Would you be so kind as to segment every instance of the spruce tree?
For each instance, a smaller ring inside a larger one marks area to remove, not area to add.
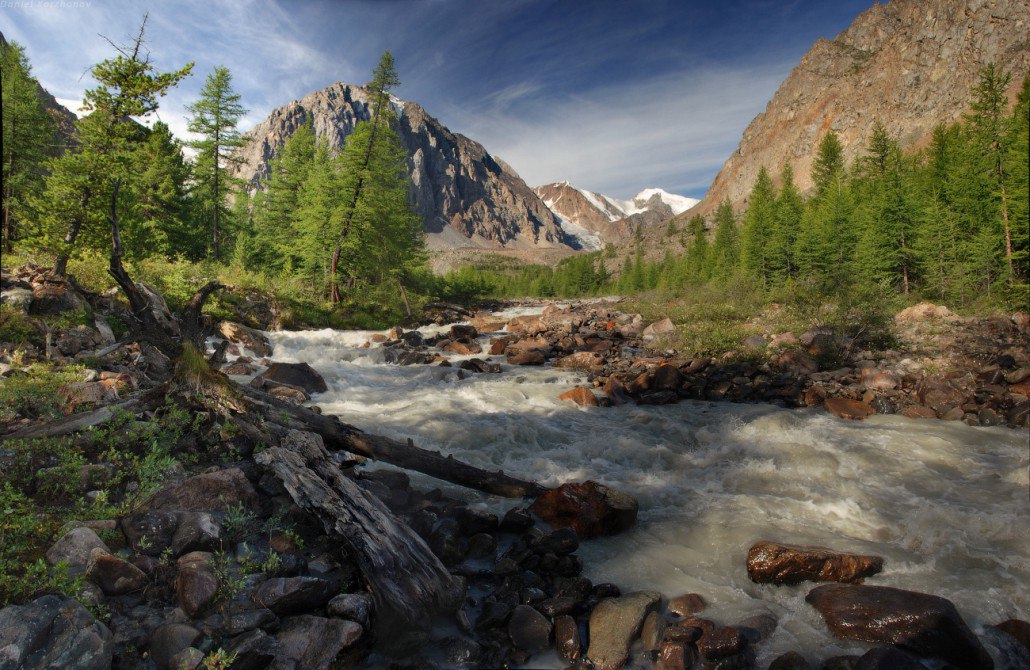
[[[711,277],[722,282],[731,276],[738,262],[738,235],[736,218],[733,208],[728,199],[725,199],[718,207],[715,214],[715,233],[711,249]]]
[[[844,175],[844,167],[843,148],[836,133],[829,131],[820,142],[812,170],[812,177],[816,190],[816,197],[821,196],[835,183],[840,181]]]
[[[776,192],[769,174],[763,165],[760,171],[748,199],[748,208],[744,218],[741,245],[741,263],[745,272],[764,286],[768,286],[771,278],[771,256],[768,249],[769,237],[773,233],[776,223]]]
[[[232,76],[227,67],[215,67],[212,73],[208,75],[199,100],[187,108],[191,115],[188,128],[192,132],[201,135],[202,139],[190,143],[198,152],[195,160],[194,175],[196,183],[195,196],[201,204],[200,210],[207,212],[211,222],[211,249],[214,260],[219,260],[223,232],[220,228],[220,221],[227,211],[226,196],[229,189],[228,169],[234,160],[232,151],[244,144],[237,128],[238,121],[247,111],[240,103],[240,95],[232,88]]]
[[[13,41],[0,46],[0,81],[2,106],[3,248],[10,253],[12,242],[18,235],[19,222],[26,217],[31,204],[43,184],[43,165],[47,157],[54,153],[55,123],[41,101],[37,80],[32,77],[30,65],[23,46]]]
[[[187,216],[186,190],[189,170],[182,154],[181,145],[164,122],[156,122],[137,151],[135,172],[137,177],[130,181],[134,210],[125,228],[127,235],[126,251],[129,256],[144,257],[157,253],[170,257],[178,255],[195,260],[196,231],[190,229],[186,222]]]
[[[781,188],[775,204],[774,225],[768,242],[769,266],[773,281],[781,284],[796,276],[795,244],[801,224],[801,218],[805,206],[799,191],[794,182],[792,168],[788,162],[783,168],[781,175]]]

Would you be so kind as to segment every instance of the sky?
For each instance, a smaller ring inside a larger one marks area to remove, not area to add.
[[[720,3],[689,0],[127,0],[5,0],[0,3],[0,32],[25,46],[36,77],[58,99],[75,111],[84,91],[93,85],[89,66],[114,54],[105,37],[121,45],[130,40],[148,11],[146,38],[154,64],[166,71],[195,60],[194,74],[165,98],[157,115],[179,136],[188,140],[186,106],[195,101],[206,77],[216,65],[227,66],[248,113],[239,125],[248,131],[275,108],[338,81],[361,85],[385,49],[393,53],[401,83],[395,94],[417,102],[451,130],[466,135],[514,167],[531,187],[568,178],[573,185],[625,199],[650,186],[692,197],[701,197],[747,126],[818,37],[832,39],[873,3],[869,0],[726,0]]]

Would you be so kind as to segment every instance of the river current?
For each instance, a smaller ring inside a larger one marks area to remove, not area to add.
[[[819,409],[789,410],[772,406],[686,401],[666,406],[581,407],[556,399],[560,393],[586,381],[583,374],[550,367],[516,367],[502,362],[502,374],[474,374],[447,367],[387,364],[381,347],[362,348],[372,332],[327,330],[270,332],[276,362],[308,362],[325,377],[330,391],[315,395],[312,403],[369,432],[411,439],[421,447],[442,451],[472,464],[553,485],[592,479],[633,495],[641,505],[636,527],[622,535],[583,542],[584,574],[595,582],[610,581],[627,590],[654,589],[669,597],[696,591],[709,603],[703,616],[728,625],[765,611],[779,619],[775,632],[757,648],[759,668],[787,650],[800,650],[812,663],[842,653],[861,653],[868,646],[835,640],[804,597],[813,584],[780,587],[750,583],[744,563],[749,546],[760,539],[884,556],[885,570],[867,582],[930,593],[950,599],[973,629],[1014,617],[1030,620],[1030,485],[1027,432],[1000,428],[973,428],[957,422],[911,420],[900,416],[875,416],[860,422],[843,421]],[[412,480],[420,488],[439,488],[478,507],[502,513],[514,503],[417,475]],[[557,656],[533,660],[560,666]]]

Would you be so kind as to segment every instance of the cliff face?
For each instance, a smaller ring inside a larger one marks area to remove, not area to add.
[[[423,218],[429,248],[441,250],[460,248],[503,249],[530,252],[546,249],[571,250],[579,245],[563,232],[557,219],[512,168],[489,154],[482,145],[459,134],[452,133],[416,103],[394,99],[400,137],[408,153],[408,164],[415,210]],[[339,149],[358,123],[370,117],[370,98],[361,87],[338,83],[275,110],[248,134],[250,142],[239,150],[240,165],[236,174],[258,188],[261,179],[268,176],[270,163],[286,140],[311,115],[316,136],[327,138],[331,147]]]
[[[820,140],[831,129],[840,136],[849,163],[862,155],[874,123],[879,120],[907,147],[925,141],[937,124],[955,121],[968,107],[971,91],[983,66],[990,62],[1013,74],[1013,96],[1027,71],[1030,51],[1030,0],[893,0],[888,4],[877,4],[859,16],[849,28],[832,41],[818,40],[779,88],[765,110],[749,124],[738,147],[724,165],[696,212],[709,213],[726,197],[737,206],[743,205],[763,164],[776,177],[785,161],[792,163],[796,181],[803,190],[811,187],[811,163]]]

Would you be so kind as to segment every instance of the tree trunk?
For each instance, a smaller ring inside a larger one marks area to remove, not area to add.
[[[389,640],[391,651],[402,654],[423,642],[434,615],[455,611],[464,597],[463,583],[451,575],[420,537],[394,516],[382,502],[347,478],[336,465],[317,434],[292,430],[282,441],[281,446],[268,448],[257,455],[255,460],[275,473],[298,505],[313,512],[320,518],[327,533],[348,546],[371,590],[375,602],[376,624],[381,640]]]

